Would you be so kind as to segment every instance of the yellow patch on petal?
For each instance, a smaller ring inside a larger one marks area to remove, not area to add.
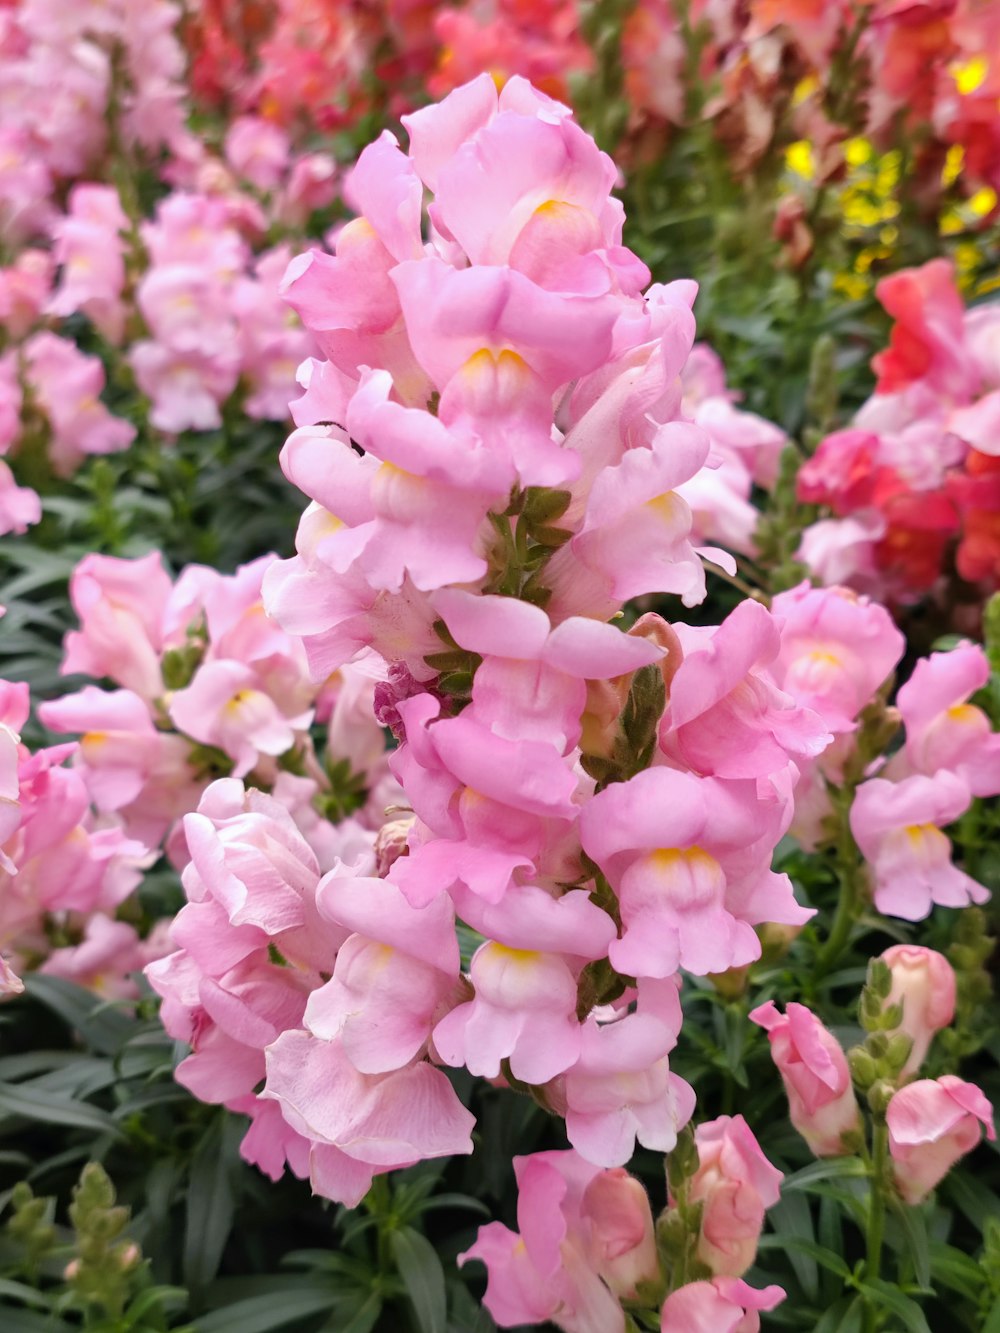
[[[968,96],[975,92],[984,82],[989,71],[989,63],[986,57],[982,55],[976,55],[966,61],[957,63],[950,68],[956,88],[961,95]]]
[[[967,703],[950,706],[946,712],[947,720],[960,725],[977,725],[982,715],[979,709]]]

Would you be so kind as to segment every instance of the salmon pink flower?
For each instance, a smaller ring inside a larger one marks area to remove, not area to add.
[[[891,972],[892,984],[890,993],[885,1002],[886,1007],[902,1004],[902,1019],[897,1029],[912,1038],[913,1046],[900,1074],[903,1079],[912,1078],[922,1064],[935,1034],[952,1023],[955,1014],[956,994],[956,978],[952,966],[942,954],[923,946],[900,944],[889,947],[881,956]]]
[[[782,1174],[768,1161],[743,1117],[723,1116],[697,1126],[695,1136],[698,1158],[698,1167],[689,1184],[689,1199],[703,1207],[697,1257],[717,1275],[740,1277],[754,1263],[765,1210],[778,1202]]]
[[[671,1294],[662,1307],[661,1333],[759,1333],[760,1323],[759,1312],[774,1309],[784,1298],[785,1292],[775,1284],[762,1290],[752,1288],[740,1279],[718,1277],[711,1280],[689,1283]]]

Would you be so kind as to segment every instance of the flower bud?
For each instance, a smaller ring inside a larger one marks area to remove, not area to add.
[[[943,955],[931,949],[919,946],[900,944],[891,947],[883,953],[882,959],[892,973],[892,987],[888,997],[890,1005],[902,1005],[902,1014],[897,1028],[912,1039],[913,1045],[899,1076],[905,1081],[913,1077],[923,1063],[934,1034],[951,1023],[954,1017],[956,997],[956,983],[954,970]]]
[[[690,1182],[689,1199],[704,1204],[697,1256],[716,1275],[739,1277],[753,1264],[766,1209],[778,1202],[782,1174],[767,1160],[743,1116],[723,1116],[699,1126],[695,1132],[700,1164]]]
[[[634,1298],[638,1284],[659,1280],[660,1271],[649,1199],[642,1184],[621,1167],[603,1171],[592,1180],[584,1192],[581,1213],[591,1226],[587,1249],[589,1260],[618,1298]]]
[[[978,1087],[954,1076],[946,1075],[937,1080],[919,1080],[899,1090],[891,1099],[886,1115],[895,1179],[903,1199],[911,1205],[919,1204],[959,1159],[977,1145],[981,1136],[980,1124],[984,1125],[988,1140],[995,1140],[991,1104]]]
[[[847,1060],[837,1040],[805,1006],[790,1002],[783,1017],[772,1001],[750,1012],[749,1019],[768,1030],[773,1059],[781,1074],[789,1100],[790,1116],[793,1124],[817,1156],[835,1156],[844,1153],[843,1136],[857,1129],[860,1123],[860,1115],[853,1091]]]

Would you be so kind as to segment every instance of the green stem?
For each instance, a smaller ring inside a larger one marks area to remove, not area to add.
[[[853,788],[842,788],[835,796],[838,825],[836,856],[839,890],[838,902],[830,935],[816,957],[815,975],[822,976],[829,972],[843,952],[849,940],[858,912],[859,901],[858,884],[859,858],[849,824],[849,813],[853,796]]]
[[[886,1181],[888,1162],[888,1131],[884,1113],[873,1115],[867,1239],[866,1280],[870,1282],[878,1281],[881,1274],[881,1265],[886,1209]],[[866,1304],[865,1333],[877,1333],[879,1305],[870,1302]]]

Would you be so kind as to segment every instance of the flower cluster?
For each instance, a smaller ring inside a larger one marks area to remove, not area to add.
[[[380,665],[366,659],[321,682],[310,680],[302,647],[264,614],[260,586],[275,557],[266,556],[227,576],[203,566],[188,566],[174,583],[155,554],[132,561],[91,554],[74,571],[70,590],[81,628],[68,634],[63,672],[110,680],[119,688],[104,690],[92,685],[39,706],[39,718],[54,732],[81,734],[74,765],[99,813],[116,817],[130,834],[151,848],[164,844],[178,865],[187,860],[178,820],[197,807],[202,792],[214,777],[248,775],[285,807],[325,869],[337,858],[371,851],[386,808],[399,792],[386,767],[384,735],[372,712]],[[327,753],[318,756],[310,729],[315,720],[327,727]]]
[[[1000,303],[988,303],[966,309],[955,286],[953,265],[941,258],[883,279],[876,291],[895,321],[889,347],[874,357],[877,390],[856,415],[851,426],[827,436],[798,475],[798,494],[802,500],[827,506],[834,516],[821,519],[805,531],[800,556],[823,581],[845,583],[891,602],[907,602],[942,587],[953,574],[988,591],[1000,585]]]
[[[133,892],[153,858],[145,845],[116,819],[94,811],[86,784],[77,770],[64,765],[77,746],[66,743],[32,752],[19,738],[29,712],[28,685],[0,680],[0,949],[11,961],[0,957],[0,994],[17,993],[22,987],[16,973],[29,968],[68,978],[112,996],[132,992],[129,976],[168,947],[162,930],[142,941],[132,924],[114,919],[117,907]]]

